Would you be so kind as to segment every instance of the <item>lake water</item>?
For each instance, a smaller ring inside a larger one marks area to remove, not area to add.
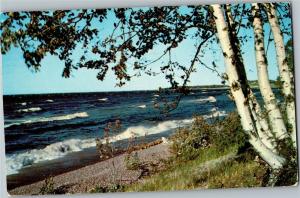
[[[158,109],[154,108],[154,100],[160,100],[160,95],[154,91],[111,92],[101,93],[83,93],[61,94],[23,95],[4,96],[4,110],[6,151],[7,173],[9,175],[16,174],[21,170],[32,165],[66,157],[68,154],[82,151],[90,148],[95,147],[95,138],[103,136],[103,132],[108,123],[120,120],[121,124],[121,129],[114,134],[114,141],[123,141],[131,137],[133,134],[138,137],[142,137],[146,135],[161,137],[161,134],[171,135],[178,127],[182,127],[192,123],[192,117],[196,115],[203,115],[207,118],[213,115],[218,115],[222,117],[235,109],[234,103],[228,98],[226,89],[201,89],[193,92],[188,96],[185,96],[181,101],[177,109],[166,115],[161,114]]]

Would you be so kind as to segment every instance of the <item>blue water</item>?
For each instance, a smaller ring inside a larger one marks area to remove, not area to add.
[[[188,96],[183,97],[177,109],[166,115],[161,113],[157,108],[154,108],[154,101],[159,101],[163,97],[156,92],[150,91],[115,92],[99,93],[82,93],[60,94],[26,95],[4,96],[4,110],[7,171],[10,174],[16,173],[23,168],[42,161],[50,160],[62,157],[67,153],[80,151],[86,148],[95,146],[94,138],[103,136],[104,129],[109,122],[121,121],[121,129],[111,135],[117,136],[116,140],[122,140],[128,138],[128,133],[133,132],[136,136],[153,135],[168,131],[171,133],[175,131],[177,127],[184,126],[191,123],[193,115],[204,115],[208,117],[213,114],[218,114],[222,116],[235,109],[234,104],[227,96],[227,90],[223,89],[202,90],[194,91]],[[169,100],[174,96],[170,95]]]

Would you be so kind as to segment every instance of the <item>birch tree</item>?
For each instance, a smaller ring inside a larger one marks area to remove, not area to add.
[[[263,97],[264,103],[269,117],[270,123],[273,132],[277,139],[283,139],[288,137],[288,135],[285,124],[284,125],[283,117],[277,104],[277,101],[275,95],[272,90],[269,79],[267,61],[265,53],[264,41],[263,30],[263,26],[260,17],[260,9],[258,4],[254,2],[253,7],[253,14],[254,18],[253,22],[254,36],[255,44],[256,60],[258,80],[260,91]]]
[[[287,118],[289,125],[294,146],[295,148],[296,146],[297,141],[296,128],[296,120],[295,115],[296,117],[295,108],[295,97],[293,87],[293,75],[290,70],[288,64],[288,62],[285,49],[283,35],[280,29],[280,25],[279,24],[275,6],[273,3],[267,3],[269,4],[265,4],[269,21],[272,31],[273,34],[277,57],[277,62],[279,70],[280,78],[282,85],[282,90],[283,94],[284,94]]]
[[[226,73],[228,77],[228,83],[235,102],[236,104],[237,110],[241,118],[241,122],[244,130],[249,136],[249,141],[265,161],[274,169],[279,169],[285,164],[285,159],[281,156],[275,153],[262,142],[260,137],[257,135],[257,131],[255,127],[255,122],[252,117],[250,108],[248,100],[249,98],[249,91],[243,91],[242,86],[248,87],[248,84],[241,84],[242,81],[246,83],[245,79],[241,79],[241,76],[238,71],[238,67],[245,67],[241,62],[238,66],[239,61],[237,61],[237,50],[234,46],[232,35],[224,18],[224,13],[220,5],[212,5],[213,10],[214,14],[216,27],[220,44],[222,49],[225,60],[226,66]]]
[[[288,123],[284,122],[283,116],[277,104],[276,97],[272,90],[268,75],[268,65],[265,52],[263,26],[261,19],[261,14],[262,10],[258,4],[254,3],[251,8],[253,20],[254,43],[255,49],[258,80],[260,91],[263,97],[264,105],[267,111],[268,119],[262,117],[261,109],[252,91],[247,83],[247,78],[244,71],[245,67],[240,54],[239,41],[231,14],[231,10],[228,5],[224,5],[224,9],[219,5],[212,5],[215,18],[215,22],[219,41],[222,48],[226,66],[226,72],[229,86],[238,110],[244,130],[249,136],[249,141],[260,155],[272,168],[274,174],[270,182],[274,185],[276,182],[276,174],[287,162],[286,157],[295,161],[295,156],[285,156],[280,150],[279,144],[283,141],[286,145],[292,139],[294,147],[290,149],[296,149],[295,131],[290,135],[287,130],[287,125],[292,122],[295,126],[295,120],[288,118]],[[281,56],[285,52],[283,42],[282,34],[279,33],[281,41],[280,53],[277,45],[277,59],[279,55],[282,63],[288,62]],[[278,67],[286,67],[279,72],[282,79],[289,71],[286,65]],[[286,91],[291,95],[291,77],[288,77],[289,83],[285,83]],[[288,103],[286,94],[285,97],[287,107],[286,110],[288,115],[288,107],[291,110],[292,105]],[[277,22],[277,33],[280,29]],[[269,20],[271,19],[270,14],[268,14]]]
[[[26,65],[36,71],[40,69],[42,59],[48,55],[57,56],[64,64],[62,76],[68,78],[74,70],[79,70],[84,68],[96,71],[96,79],[103,81],[111,69],[117,80],[116,86],[122,86],[135,77],[139,77],[143,71],[146,75],[156,75],[152,70],[153,65],[166,60],[160,67],[160,73],[164,74],[166,79],[170,84],[170,88],[179,94],[176,103],[172,103],[168,112],[177,107],[181,97],[190,93],[187,87],[191,74],[197,66],[205,66],[200,56],[206,44],[212,43],[220,45],[224,57],[226,72],[222,77],[227,81],[243,126],[244,132],[248,135],[250,143],[266,163],[276,172],[280,170],[290,162],[291,157],[282,153],[282,142],[287,145],[291,138],[293,142],[292,148],[288,147],[288,152],[296,150],[296,130],[295,107],[292,75],[288,67],[283,38],[274,4],[250,4],[250,15],[244,13],[245,3],[242,8],[232,9],[229,5],[193,6],[186,7],[184,12],[178,7],[128,8],[121,8],[97,10],[93,9],[69,11],[68,10],[36,12],[9,12],[4,14],[1,26],[1,54],[7,53],[13,46],[21,49]],[[276,49],[278,66],[285,100],[285,110],[283,113],[277,103],[269,81],[268,72],[268,64],[265,52],[262,13],[262,6],[267,12],[268,21],[271,27]],[[245,39],[238,38],[239,31],[242,27],[243,17],[249,17],[247,28],[253,28],[254,40],[255,51],[256,57],[253,61],[257,66],[257,73],[260,91],[263,98],[263,105],[260,105],[249,85],[241,48]],[[192,54],[188,65],[182,65],[172,57],[172,52],[186,40],[195,41],[196,51],[190,50]],[[151,61],[145,58],[157,46],[162,47],[161,55]],[[103,24],[110,32],[102,36]],[[283,120],[286,111],[287,123]],[[73,58],[74,53],[78,56],[78,60]],[[232,10],[236,11],[235,16],[232,16]],[[84,50],[78,51],[78,46]],[[267,116],[262,113],[266,110]],[[294,152],[292,158],[296,158]],[[236,23],[236,18],[240,19]]]

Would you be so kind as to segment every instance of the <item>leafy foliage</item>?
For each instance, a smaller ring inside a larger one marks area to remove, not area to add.
[[[233,145],[242,146],[246,142],[247,138],[245,134],[242,130],[239,117],[236,113],[231,113],[223,120],[217,120],[213,123],[209,123],[202,117],[195,117],[195,120],[191,128],[184,128],[180,129],[177,133],[172,136],[172,142],[173,140],[172,149],[177,156],[181,160],[192,160],[198,157],[201,150],[205,149],[209,147],[215,147],[220,150],[223,150]]]

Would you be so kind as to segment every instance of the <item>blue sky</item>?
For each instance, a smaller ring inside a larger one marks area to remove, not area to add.
[[[4,95],[19,94],[57,93],[72,92],[122,91],[133,90],[153,90],[162,87],[168,87],[169,85],[163,74],[155,76],[148,76],[144,74],[140,77],[134,78],[124,86],[120,88],[115,86],[116,82],[113,72],[110,70],[103,82],[96,79],[97,70],[91,70],[81,69],[73,71],[71,78],[65,79],[61,75],[64,65],[56,56],[47,55],[42,61],[40,71],[35,72],[27,68],[24,62],[23,56],[19,48],[12,48],[8,53],[2,56],[3,88]],[[197,85],[220,84],[221,80],[216,74],[198,64],[196,67],[197,71],[191,75],[191,81],[188,85]],[[195,45],[197,41],[189,39],[179,45],[179,46],[173,53],[173,58],[182,64],[188,65],[196,50]],[[254,43],[251,38],[242,48],[244,55],[243,55],[247,73],[249,80],[257,79],[256,74],[254,47]],[[223,57],[220,48],[217,44],[212,44],[211,48],[215,49],[215,54],[210,50],[206,50],[202,61],[210,65],[213,59],[218,67],[220,73],[224,72],[225,68]],[[272,42],[268,51],[269,71],[270,79],[277,79],[278,73],[274,45]],[[166,46],[158,45],[147,55],[147,59],[154,59],[159,56]],[[154,71],[158,71],[162,63],[158,62],[152,65]],[[107,24],[98,27],[108,32],[112,29]],[[253,34],[252,29],[240,33],[243,34]],[[266,24],[264,32],[269,33],[269,28]],[[80,52],[73,54],[79,57]],[[113,24],[112,18],[108,23]],[[93,24],[96,26],[100,24]]]

